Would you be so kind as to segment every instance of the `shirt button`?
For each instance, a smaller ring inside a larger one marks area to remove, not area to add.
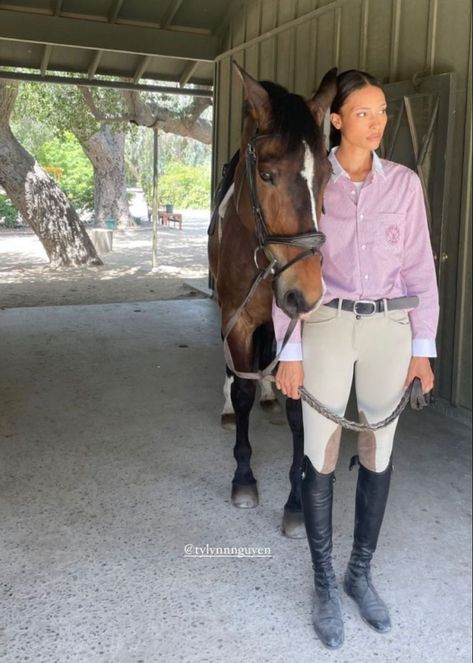
[[[364,275],[364,279],[366,280],[370,277],[367,275],[368,274]]]
[[[353,190],[350,192],[354,195],[356,192],[357,191]]]
[[[360,214],[360,219],[363,219],[364,218],[363,214]]]
[[[366,248],[366,244],[363,244],[361,248],[364,250],[366,250],[367,246]]]

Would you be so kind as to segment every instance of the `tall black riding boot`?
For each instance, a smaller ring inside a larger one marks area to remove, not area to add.
[[[344,632],[340,600],[335,576],[332,566],[331,556],[332,548],[332,509],[334,473],[324,474],[317,472],[308,457],[304,456],[302,464],[301,499],[307,536],[313,564],[316,599],[313,610],[313,623],[315,631],[324,645],[332,649],[338,648],[343,644]]]
[[[372,557],[375,551],[388,497],[392,467],[391,459],[385,471],[378,473],[369,470],[360,464],[357,484],[356,497],[354,540],[352,552],[344,578],[344,588],[347,594],[357,603],[361,616],[365,622],[377,631],[383,633],[390,631],[391,625],[388,609],[374,588],[371,578],[370,565]]]

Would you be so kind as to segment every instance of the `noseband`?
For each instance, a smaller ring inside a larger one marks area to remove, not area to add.
[[[256,144],[257,140],[272,138],[274,134],[254,134],[247,145],[245,156],[246,173],[253,213],[255,219],[256,233],[258,244],[254,253],[255,266],[259,269],[258,260],[258,253],[262,251],[270,262],[270,273],[275,278],[299,261],[309,256],[319,255],[322,261],[320,249],[326,239],[325,235],[321,232],[317,231],[293,235],[271,235],[268,230],[258,196],[256,185],[256,171],[257,163]],[[278,244],[301,248],[306,250],[300,252],[297,256],[281,266],[278,260],[267,247],[273,244]]]

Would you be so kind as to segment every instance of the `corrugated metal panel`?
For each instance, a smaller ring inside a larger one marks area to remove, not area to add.
[[[451,180],[447,234],[448,259],[443,290],[449,294],[442,303],[439,392],[441,397],[458,406],[471,409],[471,346],[467,341],[467,330],[471,329],[471,313],[465,302],[464,291],[471,291],[471,248],[465,254],[466,239],[471,236],[471,221],[465,216],[471,208],[471,183],[467,178],[467,162],[471,155],[465,148],[465,139],[471,135],[466,114],[471,12],[469,0],[341,0],[252,0],[232,21],[230,37],[223,39],[227,49],[240,49],[218,57],[216,66],[219,83],[216,90],[220,116],[216,133],[218,171],[238,144],[241,124],[241,91],[229,64],[232,58],[238,60],[255,76],[274,80],[301,94],[309,95],[329,68],[337,66],[342,70],[350,68],[363,68],[386,82],[391,82],[411,79],[414,74],[434,74],[453,71],[457,79],[454,149],[458,166]],[[282,26],[284,30],[266,37],[267,33]],[[460,312],[455,309],[459,303],[463,306]],[[226,76],[233,76],[230,86]]]

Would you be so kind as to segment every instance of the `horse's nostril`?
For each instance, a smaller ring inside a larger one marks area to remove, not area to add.
[[[294,317],[304,312],[307,308],[306,303],[304,297],[300,291],[294,289],[289,291],[285,294],[284,301],[284,307],[287,313]]]

